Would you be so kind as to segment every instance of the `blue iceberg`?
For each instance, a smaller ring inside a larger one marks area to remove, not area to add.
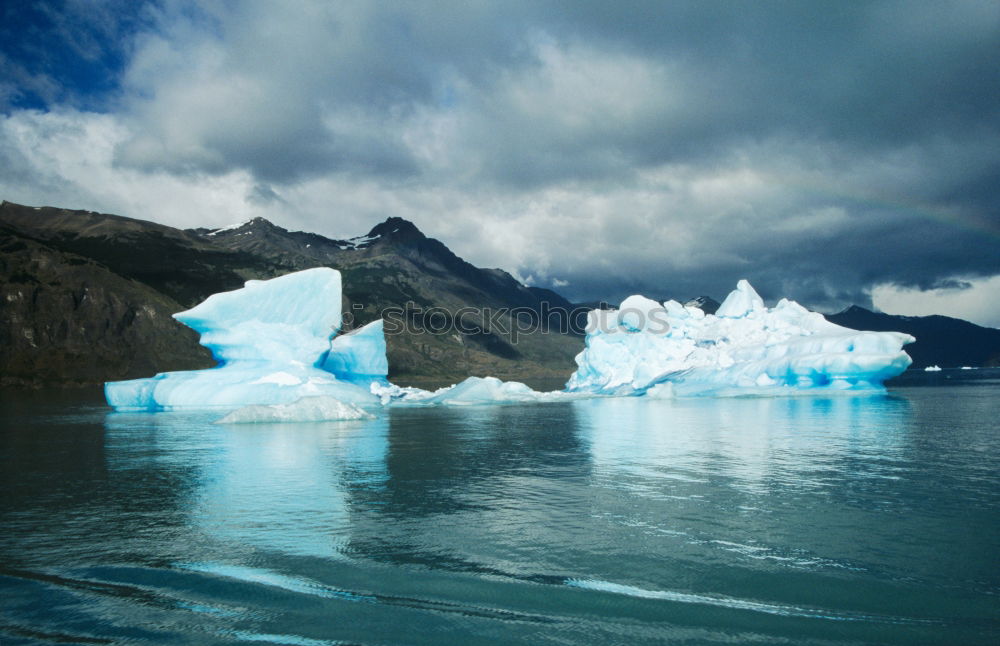
[[[117,410],[155,411],[189,408],[241,409],[228,421],[358,418],[360,408],[382,405],[466,405],[500,402],[555,401],[597,396],[673,397],[690,395],[769,394],[816,391],[881,390],[883,381],[902,372],[912,362],[901,347],[915,339],[903,333],[854,331],[828,322],[822,316],[786,299],[769,309],[745,279],[724,301],[715,315],[672,301],[660,303],[638,295],[627,298],[617,310],[590,311],[585,348],[576,358],[578,368],[561,392],[540,393],[521,383],[476,377],[434,392],[390,384],[382,320],[337,336],[341,323],[341,276],[335,269],[315,268],[264,281],[248,281],[242,289],[212,295],[196,307],[173,316],[200,333],[202,342],[220,363],[213,369],[162,373],[150,378],[106,383],[106,401]]]
[[[264,281],[249,280],[243,288],[213,295],[194,308],[174,315],[176,319],[200,333],[201,343],[211,350],[219,365],[212,369],[162,373],[150,378],[106,383],[105,393],[108,404],[118,410],[139,410],[154,411],[184,408],[234,408],[250,404],[265,405],[290,404],[304,397],[331,397],[344,402],[363,406],[379,403],[367,388],[321,368],[332,351],[331,339],[341,324],[341,278],[338,271],[328,268],[315,268]],[[384,356],[384,340],[379,336],[380,350]],[[355,365],[349,359],[341,363],[348,367]],[[353,356],[365,355],[356,351]]]

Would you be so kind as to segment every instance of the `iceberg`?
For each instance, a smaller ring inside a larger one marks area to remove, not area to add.
[[[290,404],[304,397],[331,397],[343,402],[358,405],[377,405],[378,399],[366,388],[320,367],[335,352],[330,340],[341,325],[341,273],[329,268],[314,268],[267,280],[250,280],[241,289],[212,295],[194,308],[174,315],[177,320],[200,333],[200,342],[211,350],[219,365],[211,369],[162,373],[150,378],[105,383],[105,395],[109,405],[118,410],[140,410],[153,411],[189,408],[234,408],[250,405]],[[352,357],[366,357],[365,350],[355,347]],[[384,356],[384,341],[379,335],[377,350]],[[343,361],[347,367],[361,365],[358,361]],[[360,337],[375,345],[371,333]]]
[[[770,309],[748,282],[742,279],[713,316],[671,300],[657,307],[648,299],[634,296],[625,300],[619,310],[593,311],[589,314],[585,349],[576,358],[578,368],[567,384],[566,391],[611,395],[648,395],[657,397],[714,394],[761,394],[799,390],[860,390],[881,389],[883,381],[903,372],[912,360],[901,348],[916,339],[904,333],[856,331],[839,326],[785,298]]]
[[[561,401],[589,396],[585,393],[571,393],[564,391],[538,392],[521,382],[511,381],[506,382],[494,377],[480,377],[472,376],[457,384],[432,391],[423,390],[416,388],[405,388],[390,384],[386,386],[374,386],[371,391],[379,396],[383,404],[389,404],[407,406],[423,406],[440,405],[463,406],[499,403],[536,402],[547,401]]]
[[[365,407],[386,406],[466,405],[563,400],[600,396],[644,396],[652,398],[713,394],[771,394],[817,390],[879,390],[883,381],[902,372],[912,361],[901,348],[914,337],[896,332],[862,332],[841,327],[785,298],[769,309],[751,285],[742,279],[713,316],[675,301],[660,303],[638,295],[627,298],[617,310],[593,310],[589,314],[585,349],[576,357],[578,367],[562,391],[540,393],[520,382],[504,382],[493,377],[471,377],[458,384],[435,391],[399,387],[389,382],[383,322],[379,320],[341,335],[341,276],[335,269],[315,268],[267,280],[250,280],[240,289],[213,295],[194,308],[173,316],[195,330],[220,364],[212,369],[161,373],[149,378],[105,383],[105,396],[115,410],[159,411],[192,408],[216,408],[232,411],[222,422],[353,420],[366,416]]]
[[[470,377],[454,386],[437,391],[434,395],[422,401],[428,404],[440,404],[465,405],[498,402],[519,402],[536,400],[540,394],[523,383],[514,381],[505,382],[493,377]]]
[[[765,312],[766,308],[762,299],[746,279],[738,281],[736,290],[729,294],[716,311],[715,316],[722,318],[738,318],[745,317],[754,312]]]

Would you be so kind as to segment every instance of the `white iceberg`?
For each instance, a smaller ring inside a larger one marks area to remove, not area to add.
[[[242,289],[212,295],[201,304],[174,317],[201,333],[201,340],[221,364],[213,369],[162,373],[150,378],[106,383],[106,401],[117,410],[168,410],[188,408],[240,409],[225,421],[319,421],[364,413],[356,406],[399,405],[451,405],[562,400],[596,396],[643,396],[663,398],[707,394],[773,393],[815,389],[858,390],[880,388],[883,381],[902,372],[912,362],[901,346],[915,339],[896,332],[861,332],[838,326],[786,299],[771,310],[745,280],[725,300],[715,316],[671,300],[661,304],[641,296],[629,296],[618,310],[596,310],[589,313],[586,347],[577,357],[578,368],[562,392],[540,393],[519,382],[505,382],[492,377],[471,377],[456,385],[433,392],[390,384],[382,320],[336,337],[341,321],[341,276],[335,269],[315,268],[264,281],[248,281]]]
[[[216,423],[222,424],[269,423],[294,422],[317,422],[341,420],[373,419],[373,415],[354,405],[329,396],[319,396],[315,397],[304,397],[292,403],[268,405],[249,405],[231,412]]]
[[[105,393],[108,404],[118,410],[167,410],[185,408],[234,408],[251,404],[261,405],[288,404],[305,397],[332,397],[347,403],[366,405],[379,403],[368,388],[338,377],[318,366],[333,352],[330,339],[341,324],[341,278],[338,271],[328,268],[315,268],[264,281],[248,281],[243,288],[213,295],[194,308],[175,314],[174,318],[201,333],[201,343],[211,350],[220,365],[212,369],[162,373],[150,378],[106,383]],[[378,335],[379,351],[384,356],[384,340]],[[362,356],[364,351],[355,349],[352,354]],[[370,335],[363,337],[375,344]]]
[[[739,281],[735,290],[729,294],[716,311],[715,316],[722,318],[743,318],[755,312],[763,312],[767,310],[762,299],[746,279]]]
[[[935,372],[940,371],[943,369],[941,367],[935,364],[936,365],[931,365],[924,368],[925,373],[926,372]]]
[[[900,374],[912,361],[901,347],[915,340],[909,335],[893,332],[862,332],[839,326],[785,298],[770,310],[749,283],[741,279],[736,290],[727,297],[714,316],[669,300],[660,310],[634,296],[624,301],[620,310],[590,312],[585,349],[576,359],[578,368],[567,384],[566,391],[613,395],[650,395],[658,396],[781,392],[796,389],[861,390],[879,388],[884,380]],[[637,313],[651,316],[665,310],[668,327],[638,320]]]
[[[501,403],[533,402],[546,401],[560,401],[579,398],[590,395],[586,393],[571,393],[564,391],[538,392],[521,382],[511,381],[506,382],[494,377],[473,377],[468,378],[457,384],[432,391],[428,391],[415,388],[403,388],[390,384],[386,386],[373,386],[372,392],[379,396],[384,404],[415,406],[445,405],[460,406]]]

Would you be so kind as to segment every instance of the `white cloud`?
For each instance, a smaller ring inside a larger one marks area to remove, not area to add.
[[[35,205],[49,205],[109,212],[185,227],[216,226],[264,214],[264,210],[248,199],[254,186],[253,179],[245,172],[236,171],[213,177],[201,175],[175,175],[164,171],[148,172],[115,165],[115,147],[129,136],[128,129],[114,116],[68,110],[56,112],[19,111],[0,119],[0,158],[17,165],[17,174],[0,174],[0,192],[6,200]]]

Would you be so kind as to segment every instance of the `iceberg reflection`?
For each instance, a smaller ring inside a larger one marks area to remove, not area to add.
[[[191,514],[192,524],[210,537],[227,543],[290,554],[327,557],[343,556],[351,533],[351,488],[361,482],[364,487],[379,486],[386,480],[387,423],[385,418],[367,421],[333,422],[309,424],[261,424],[224,430],[202,474]]]
[[[618,398],[573,401],[583,441],[589,446],[595,470],[620,484],[655,479],[661,492],[670,490],[666,483],[696,483],[707,478],[728,478],[733,488],[750,492],[758,491],[780,481],[783,487],[823,487],[825,472],[847,468],[866,472],[856,475],[876,475],[904,449],[909,407],[906,400],[878,394],[819,397],[765,397],[655,400],[646,398]]]

